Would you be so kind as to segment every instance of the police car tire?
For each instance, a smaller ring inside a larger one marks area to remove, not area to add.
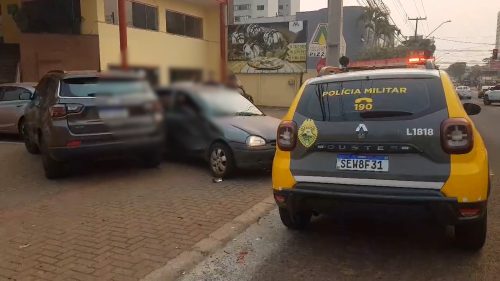
[[[485,213],[483,217],[476,221],[459,224],[455,226],[455,238],[458,246],[464,249],[474,251],[480,250],[484,245],[486,239],[487,227],[487,214]]]
[[[307,211],[293,212],[293,213],[288,210],[289,209],[283,208],[279,208],[279,212],[281,220],[284,225],[290,229],[297,230],[302,230],[306,228],[309,224],[311,219],[312,213]]]

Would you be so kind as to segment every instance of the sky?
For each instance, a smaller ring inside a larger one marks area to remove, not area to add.
[[[438,63],[445,66],[457,61],[466,61],[469,65],[482,64],[482,59],[491,56],[491,50],[495,47],[497,20],[497,14],[500,10],[500,0],[382,0],[391,11],[391,16],[405,36],[413,35],[416,22],[404,20],[408,17],[428,17],[427,21],[419,22],[419,34],[427,35],[435,28],[447,19],[453,21],[444,25],[433,34],[436,38],[436,44],[437,50],[435,55]],[[328,0],[301,0],[301,11],[309,11],[327,7]],[[361,3],[366,3],[366,0],[344,0],[344,6],[357,6]],[[482,44],[463,43],[448,41],[442,39],[480,43]]]

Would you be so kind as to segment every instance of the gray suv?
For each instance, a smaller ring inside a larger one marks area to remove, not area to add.
[[[116,72],[104,73],[92,71],[76,72],[53,71],[46,74],[39,83],[31,101],[26,109],[24,132],[26,149],[33,154],[41,153],[46,177],[51,179],[67,176],[69,163],[74,160],[84,158],[89,160],[127,156],[137,158],[145,167],[157,167],[162,159],[163,133],[163,114],[161,105],[147,82],[135,74]]]

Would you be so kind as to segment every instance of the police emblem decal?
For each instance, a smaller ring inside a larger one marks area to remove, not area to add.
[[[310,147],[316,142],[318,134],[318,130],[313,120],[312,119],[308,119],[303,122],[298,131],[298,138],[300,142],[304,147],[308,148]]]

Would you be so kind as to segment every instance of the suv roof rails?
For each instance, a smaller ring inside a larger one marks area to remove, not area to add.
[[[66,71],[62,70],[51,70],[46,73],[66,73]]]

